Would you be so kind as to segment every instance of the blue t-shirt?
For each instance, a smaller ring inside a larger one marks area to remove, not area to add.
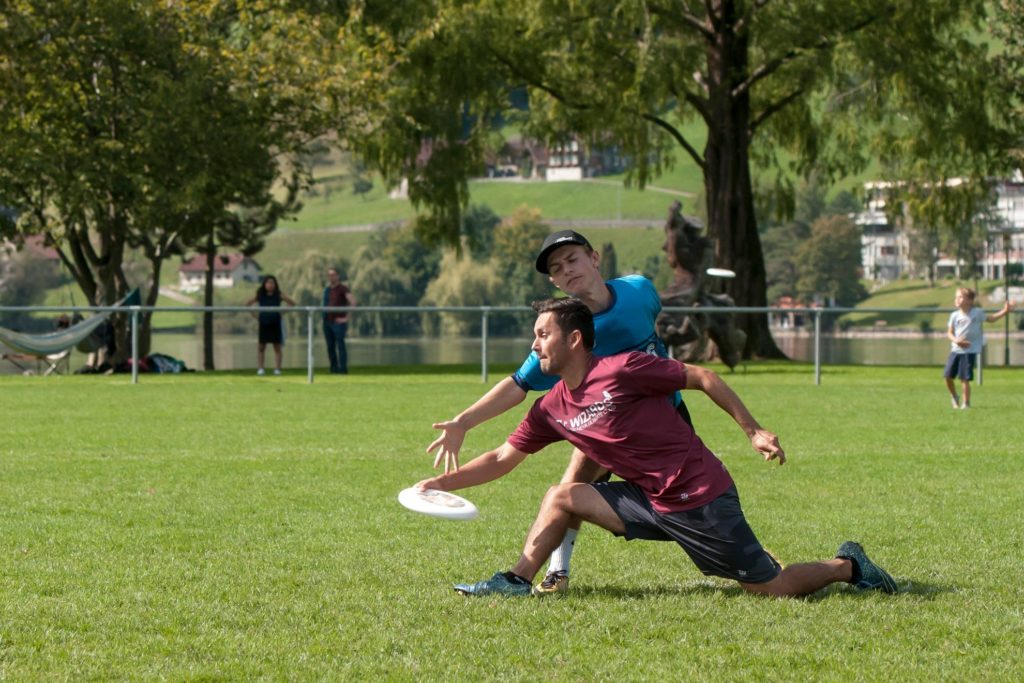
[[[668,358],[668,351],[655,332],[655,321],[661,310],[661,300],[651,281],[640,275],[630,275],[605,282],[611,295],[611,304],[607,309],[594,315],[595,341],[593,352],[595,356],[607,356],[630,351],[637,351]],[[525,391],[551,389],[560,378],[554,375],[546,375],[541,371],[539,359],[536,352],[532,352],[512,377],[517,385]],[[677,391],[672,402],[677,406],[682,400]]]

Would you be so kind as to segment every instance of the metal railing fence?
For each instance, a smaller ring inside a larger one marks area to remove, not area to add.
[[[491,316],[500,313],[522,313],[532,311],[528,306],[453,306],[449,307],[389,306],[327,307],[320,306],[270,307],[223,306],[133,306],[125,307],[101,306],[97,307],[65,306],[0,306],[0,313],[9,312],[36,313],[40,312],[71,313],[123,312],[129,315],[131,335],[132,384],[138,383],[138,337],[140,316],[145,312],[182,313],[230,313],[279,312],[289,314],[305,313],[307,324],[307,383],[314,383],[314,342],[317,317],[327,313],[335,312],[364,313],[369,312],[392,313],[446,313],[479,314],[481,323],[481,382],[488,382],[488,324]],[[771,316],[801,315],[813,319],[813,360],[815,385],[821,385],[822,356],[821,352],[822,318],[826,316],[840,316],[848,313],[889,315],[900,314],[949,314],[952,309],[943,307],[929,308],[843,308],[711,307],[666,307],[662,310],[669,313],[738,314],[765,314]],[[1005,364],[1009,365],[1008,342],[1010,326],[1006,323],[1007,349]]]

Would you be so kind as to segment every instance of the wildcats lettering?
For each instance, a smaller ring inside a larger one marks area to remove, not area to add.
[[[607,391],[603,392],[603,399],[596,402],[587,407],[577,415],[567,420],[562,420],[555,418],[557,422],[570,431],[578,432],[586,429],[597,421],[605,414],[614,410],[614,404],[612,395]]]

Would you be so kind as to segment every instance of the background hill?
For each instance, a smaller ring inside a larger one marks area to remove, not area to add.
[[[663,222],[673,201],[681,201],[686,214],[698,215],[702,177],[693,163],[680,162],[642,190],[624,185],[624,175],[614,175],[577,182],[550,182],[509,179],[480,180],[470,183],[471,203],[486,206],[500,216],[508,216],[520,206],[539,208],[542,219],[553,228],[571,226],[585,233],[599,249],[614,246],[619,272],[653,272],[661,255]],[[315,165],[315,184],[304,197],[302,211],[284,223],[268,238],[265,248],[254,256],[266,273],[278,273],[291,262],[313,253],[329,258],[349,258],[368,242],[373,232],[413,219],[416,210],[407,199],[391,197],[380,178],[363,176],[342,158],[333,155]],[[927,282],[906,280],[875,289],[860,307],[895,307],[926,308],[950,306],[957,283],[945,280],[932,287]],[[945,327],[946,315],[908,314],[886,315],[885,326],[937,331]],[[49,290],[43,304],[57,306],[81,303],[81,295],[67,285]],[[216,291],[217,304],[241,304],[253,295],[251,286]],[[195,314],[161,314],[156,322],[157,328],[188,327],[195,323]],[[879,324],[880,315],[867,313],[844,316],[845,325],[870,328]],[[163,271],[162,282],[170,291],[176,286],[178,261],[171,261]],[[855,177],[832,189],[830,195],[842,189],[854,190],[862,180]],[[987,295],[998,283],[986,283],[981,286],[983,305],[991,306]],[[161,297],[157,305],[182,306],[181,298]],[[364,179],[362,192],[353,191],[359,178]]]

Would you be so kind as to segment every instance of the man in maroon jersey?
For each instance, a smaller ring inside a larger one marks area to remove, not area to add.
[[[586,306],[572,298],[536,302],[535,349],[544,372],[562,377],[551,391],[536,401],[526,417],[503,445],[474,459],[459,470],[419,482],[421,488],[453,490],[486,483],[508,473],[529,455],[556,441],[566,440],[625,481],[597,483],[566,483],[553,486],[546,495],[518,562],[509,570],[472,584],[457,584],[454,589],[466,595],[530,595],[532,580],[575,516],[628,539],[676,541],[704,574],[733,579],[749,592],[780,597],[806,595],[832,583],[845,581],[862,588],[894,593],[898,587],[892,577],[868,559],[859,543],[845,542],[832,560],[781,566],[760,544],[743,516],[734,482],[723,464],[683,420],[679,420],[667,396],[679,389],[701,390],[737,422],[766,461],[786,462],[776,435],[762,428],[735,394],[712,370],[636,352],[598,358],[593,356],[593,316]]]

